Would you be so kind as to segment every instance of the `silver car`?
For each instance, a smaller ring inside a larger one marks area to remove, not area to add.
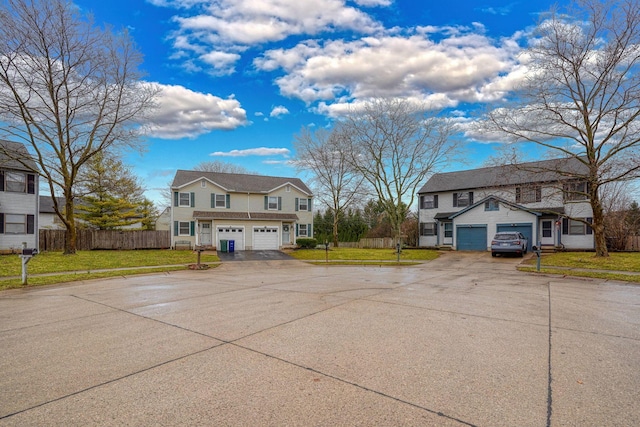
[[[527,253],[528,242],[526,237],[522,233],[510,231],[511,232],[500,232],[496,233],[491,243],[491,252],[494,257],[499,253],[505,254],[508,253],[513,253],[522,256]]]

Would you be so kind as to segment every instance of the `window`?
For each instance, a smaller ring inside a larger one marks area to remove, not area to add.
[[[301,237],[307,237],[308,234],[306,233],[308,232],[307,228],[307,224],[299,224],[298,227],[298,236]]]
[[[542,237],[545,238],[550,238],[552,237],[552,233],[553,223],[552,221],[543,221],[542,224]]]
[[[541,202],[541,185],[527,185],[529,186],[516,187],[516,203],[524,203],[522,204],[530,203]]]
[[[203,179],[201,181],[201,188],[206,188],[206,181],[207,180]]]
[[[215,194],[215,208],[225,208],[227,207],[226,200],[226,194]]]
[[[182,236],[186,236],[190,235],[190,222],[186,221],[180,221],[179,224],[178,231],[178,235]]]
[[[311,211],[311,199],[303,198],[297,198],[295,199],[296,207],[296,211]]]
[[[456,207],[465,207],[469,206],[473,204],[473,192],[461,192],[459,193],[454,193],[453,196],[453,206]]]
[[[0,171],[0,191],[15,192],[33,194],[35,194],[35,175],[22,172],[12,171]]]
[[[499,202],[496,200],[495,200],[492,199],[485,202],[485,211],[499,211]]]
[[[190,207],[191,205],[191,200],[190,193],[179,193],[179,205],[177,206],[184,207]]]
[[[35,230],[35,219],[34,215],[14,214],[4,214],[4,234],[34,234]]]
[[[587,225],[592,223],[592,218],[583,218],[584,222],[579,220],[564,218],[563,223],[562,235],[589,235],[593,233],[591,226]]]
[[[588,187],[587,183],[583,181],[584,182],[574,182],[568,183],[563,185],[564,199],[566,201],[578,201],[587,200],[588,196],[587,191],[588,191]]]
[[[421,198],[421,208],[424,209],[431,209],[438,208],[438,195],[422,195]]]
[[[266,202],[266,208],[269,210],[279,210],[280,204],[280,199],[279,197],[271,196],[265,196]]]
[[[420,226],[420,235],[423,236],[436,236],[437,234],[437,223],[433,222],[428,222],[430,223],[421,223]]]

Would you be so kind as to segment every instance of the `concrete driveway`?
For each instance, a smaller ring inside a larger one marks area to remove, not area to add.
[[[297,261],[264,261],[222,264],[218,269],[127,277],[0,293],[0,426],[85,426],[89,425],[322,426],[631,426],[640,425],[640,287],[621,283],[529,275],[514,271],[519,258],[492,258],[486,254],[447,253],[438,260],[412,267],[311,266]]]

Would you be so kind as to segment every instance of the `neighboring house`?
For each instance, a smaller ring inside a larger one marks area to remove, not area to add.
[[[51,229],[62,230],[66,228],[55,212],[52,197],[48,196],[39,196],[39,229]],[[65,200],[61,197],[57,197],[58,203],[61,209],[65,206]]]
[[[38,168],[23,144],[9,141],[0,140],[0,252],[15,252],[21,248],[24,242],[28,248],[38,248],[38,223],[39,201],[38,194],[39,190],[38,175],[34,172]],[[18,158],[22,161],[13,160]]]
[[[171,207],[166,207],[160,215],[156,218],[155,225],[155,231],[167,231],[171,230]]]
[[[172,198],[171,220],[172,228],[172,247],[187,245],[191,247],[199,246],[221,248],[221,240],[234,240],[234,250],[258,250],[277,249],[295,245],[297,238],[313,237],[312,192],[299,178],[279,177],[239,174],[178,170],[171,186]]]
[[[592,209],[586,196],[587,184],[570,177],[579,173],[584,176],[586,167],[575,158],[569,158],[493,167],[433,175],[419,191],[419,245],[423,247],[450,247],[457,250],[489,250],[494,233],[501,231],[519,231],[529,239],[529,248],[540,243],[545,247],[561,247],[569,249],[594,249],[592,228],[583,222],[567,218],[579,218],[590,224],[592,217]]]

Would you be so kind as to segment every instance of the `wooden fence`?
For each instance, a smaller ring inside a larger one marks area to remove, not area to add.
[[[339,242],[339,247],[352,248],[365,248],[378,249],[395,248],[395,238],[384,237],[386,238],[364,238],[357,242]]]
[[[626,241],[625,250],[630,251],[640,251],[640,236],[628,236]]]
[[[147,249],[163,249],[170,248],[171,244],[171,236],[169,231],[129,230],[124,231],[114,230],[77,230],[76,247],[79,250],[97,250],[101,249],[124,250]],[[39,231],[39,251],[59,251],[64,249],[65,235],[65,230],[46,230],[44,229]]]

